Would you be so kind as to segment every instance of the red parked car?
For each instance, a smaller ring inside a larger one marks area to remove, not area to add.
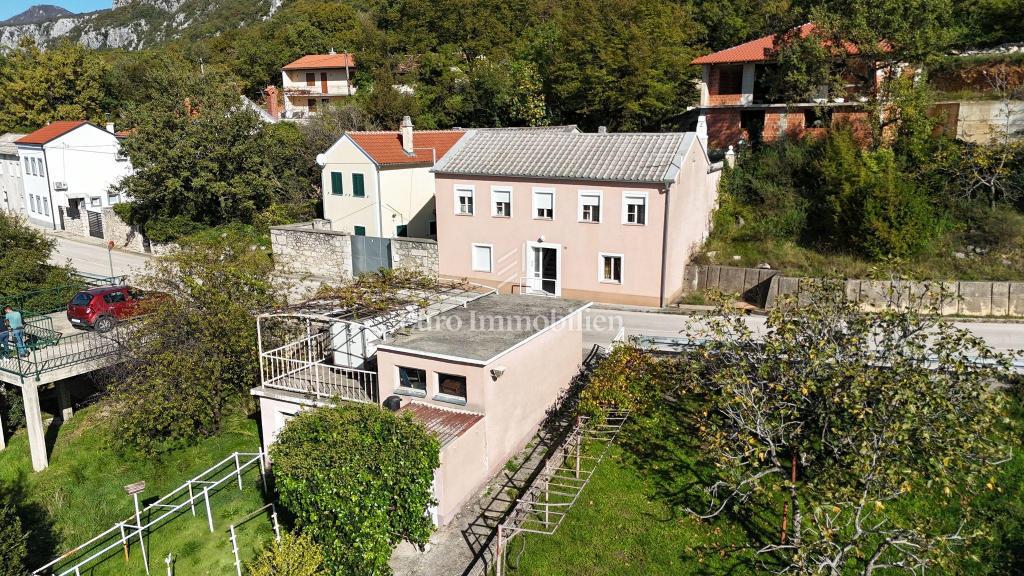
[[[127,286],[104,286],[93,288],[76,293],[67,306],[67,316],[72,325],[79,328],[93,328],[99,332],[106,332],[110,330],[120,321],[131,317],[139,312],[140,303],[144,298],[143,291]]]

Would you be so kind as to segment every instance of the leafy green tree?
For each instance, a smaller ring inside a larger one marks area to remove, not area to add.
[[[722,50],[752,39],[772,34],[776,34],[805,22],[808,2],[788,0],[737,0],[732,2],[692,2],[695,17],[704,29],[704,40],[711,50]]]
[[[326,557],[325,567],[333,573],[366,576],[391,573],[388,563],[395,545],[404,540],[421,545],[427,543],[432,527],[427,511],[432,502],[433,471],[439,466],[439,441],[407,415],[396,415],[375,405],[345,405],[301,412],[286,425],[270,449],[281,504],[293,515],[298,529],[322,546]]]
[[[270,277],[274,269],[269,248],[262,245],[250,229],[238,225],[214,229],[180,240],[180,249],[156,259],[138,284],[152,295],[143,310],[147,313],[130,324],[121,341],[123,360],[108,377],[109,400],[116,423],[117,439],[149,453],[175,448],[218,433],[226,414],[244,403],[248,390],[258,382],[258,363],[254,314],[281,301]]]
[[[22,576],[26,573],[27,547],[26,542],[27,538],[22,529],[21,521],[14,506],[8,503],[0,501],[0,576]]]
[[[149,101],[129,108],[127,118],[133,132],[121,145],[133,163],[134,173],[121,181],[117,189],[130,201],[121,211],[132,223],[137,224],[155,241],[171,241],[200,227],[213,226],[231,222],[251,223],[283,193],[282,183],[277,179],[271,157],[280,152],[273,148],[266,126],[255,112],[242,106],[237,85],[232,78],[212,71],[202,76],[189,68],[169,67],[158,71],[165,90]]]
[[[723,304],[714,315],[690,326],[685,333],[703,345],[662,361],[655,379],[634,368],[658,361],[638,349],[620,351],[619,369],[592,380],[583,406],[613,402],[633,409],[632,418],[642,430],[672,413],[679,414],[678,426],[658,427],[662,439],[651,435],[649,447],[670,449],[692,436],[691,455],[697,458],[671,487],[688,496],[682,503],[697,517],[709,519],[729,514],[758,525],[750,543],[764,562],[780,573],[821,575],[941,572],[954,574],[967,545],[984,536],[985,527],[977,520],[978,504],[999,488],[994,479],[1008,455],[1005,391],[994,384],[1007,378],[1008,359],[988,348],[985,342],[933,314],[934,293],[909,297],[905,285],[886,295],[892,306],[879,313],[862,312],[857,302],[847,300],[842,281],[828,280],[812,286],[798,299],[786,299],[770,312],[765,327],[754,331],[735,310]],[[763,525],[765,518],[774,519],[777,529]],[[690,492],[688,481],[703,489]]]
[[[265,547],[253,561],[247,564],[247,573],[251,576],[315,576],[323,572],[324,555],[320,547],[312,539],[305,535],[285,533],[281,537],[280,543],[275,540]]]
[[[32,131],[54,120],[86,120],[100,123],[103,119],[103,78],[107,71],[107,66],[97,53],[72,42],[64,42],[44,51],[27,39],[0,62],[0,131],[24,130]]]
[[[536,31],[534,43],[535,61],[544,84],[545,99],[554,123],[577,123],[589,131],[606,124],[611,130],[639,130],[656,131],[671,128],[678,116],[699,97],[694,82],[699,70],[689,64],[696,53],[692,48],[693,17],[686,7],[657,0],[573,0],[559,4],[549,22]]]

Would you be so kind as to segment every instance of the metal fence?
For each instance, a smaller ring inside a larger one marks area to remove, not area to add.
[[[344,400],[359,402],[377,403],[379,399],[377,372],[339,366],[331,364],[330,332],[321,331],[260,354],[262,382],[266,387],[312,395],[318,399],[338,398]]]
[[[123,285],[126,280],[125,276],[103,276],[76,272],[70,275],[68,282],[52,287],[11,294],[0,294],[0,302],[4,305],[9,305],[20,311],[26,319],[65,310],[72,297],[79,291],[95,287],[111,285]]]
[[[0,370],[24,377],[39,377],[41,374],[84,363],[97,361],[117,354],[121,349],[122,342],[128,337],[132,326],[130,322],[119,324],[108,332],[85,331],[69,335],[65,335],[52,329],[52,320],[46,317],[37,317],[26,322],[25,330],[29,354],[25,357],[16,356],[0,359]]]
[[[608,409],[599,421],[592,421],[584,416],[579,417],[575,426],[561,446],[552,452],[530,486],[516,502],[515,506],[497,528],[495,558],[496,564],[496,576],[502,576],[504,572],[506,550],[510,539],[521,533],[551,535],[555,533],[583,492],[629,415],[628,410]],[[586,454],[584,448],[587,444],[596,448],[594,453]]]
[[[243,490],[243,472],[258,465],[260,472],[261,484],[266,490],[266,474],[264,453],[260,451],[252,453],[234,453],[144,508],[128,519],[117,523],[107,530],[32,572],[32,576],[52,575],[57,576],[80,576],[92,566],[102,561],[110,554],[120,549],[127,550],[133,540],[137,540],[142,554],[146,574],[150,573],[149,560],[146,547],[146,537],[158,528],[189,509],[194,517],[198,506],[205,510],[209,531],[214,533],[214,524],[210,501],[211,494],[224,486],[237,480],[238,489]],[[156,517],[143,523],[141,517],[151,512],[157,512]]]

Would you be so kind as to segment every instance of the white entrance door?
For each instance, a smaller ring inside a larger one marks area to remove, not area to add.
[[[560,245],[556,244],[538,243],[527,243],[526,273],[528,292],[556,296],[561,296],[560,267]]]

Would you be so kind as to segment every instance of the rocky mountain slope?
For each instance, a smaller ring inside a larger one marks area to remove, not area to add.
[[[36,5],[17,15],[4,21],[0,21],[0,25],[20,25],[41,23],[57,19],[64,16],[74,15],[67,9],[58,6],[50,5]]]
[[[14,47],[24,38],[30,38],[40,45],[47,46],[66,38],[92,48],[115,48],[138,49],[174,39],[193,32],[208,35],[266,18],[280,5],[281,0],[112,0],[112,8],[86,14],[48,11],[46,6],[35,6],[16,19],[30,13],[48,17],[0,23],[0,49]]]

